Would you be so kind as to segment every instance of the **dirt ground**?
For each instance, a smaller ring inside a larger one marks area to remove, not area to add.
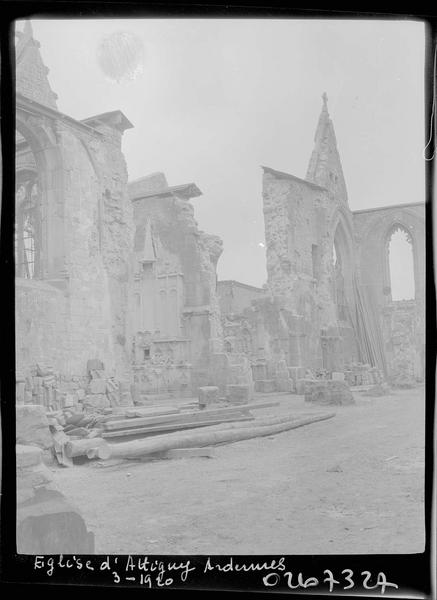
[[[335,418],[271,436],[216,447],[214,458],[188,458],[147,462],[127,461],[110,467],[95,461],[69,469],[54,468],[55,479],[59,487],[81,511],[89,529],[95,533],[96,554],[261,554],[283,554],[399,553],[422,552],[424,544],[424,388],[392,392],[389,396],[370,398],[355,392],[356,405],[336,408]],[[257,410],[257,416],[289,412],[310,412],[302,396],[268,395],[281,401],[281,407]]]

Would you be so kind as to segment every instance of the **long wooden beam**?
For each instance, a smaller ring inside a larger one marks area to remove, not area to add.
[[[206,409],[178,414],[164,415],[159,415],[151,417],[143,417],[115,420],[104,423],[104,430],[109,431],[134,427],[176,422],[180,423],[184,423],[200,421],[210,417],[231,416],[239,416],[244,411],[275,406],[279,405],[278,401],[271,401],[271,402],[239,404],[226,407],[214,409]]]
[[[334,417],[336,413],[326,413],[304,418],[291,420],[286,422],[272,425],[205,432],[190,432],[183,434],[171,434],[110,445],[111,457],[134,458],[178,448],[200,447],[226,443],[230,443],[252,438],[271,435]]]
[[[191,429],[216,425],[223,423],[247,421],[254,421],[254,417],[244,416],[237,417],[221,418],[203,420],[205,421],[182,423],[173,423],[135,428],[110,431],[105,431],[101,433],[102,438],[116,438],[137,435],[146,435],[168,431],[169,432],[184,429]]]

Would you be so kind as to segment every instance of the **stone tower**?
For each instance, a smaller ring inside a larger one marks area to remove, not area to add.
[[[348,205],[347,191],[335,134],[333,123],[329,115],[327,103],[327,96],[325,92],[322,96],[323,102],[322,108],[317,127],[314,140],[315,144],[310,160],[306,176],[306,180],[325,188],[340,201],[343,205]]]

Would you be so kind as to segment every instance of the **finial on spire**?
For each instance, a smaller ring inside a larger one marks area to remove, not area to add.
[[[325,91],[322,95],[323,105],[323,109],[327,110],[327,105],[328,97],[326,92]]]

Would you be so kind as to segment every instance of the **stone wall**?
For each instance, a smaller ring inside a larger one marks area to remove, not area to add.
[[[217,281],[217,293],[219,298],[220,310],[222,314],[240,314],[246,307],[250,306],[251,302],[258,297],[264,296],[268,292],[264,289],[253,286],[247,285],[243,283],[231,280]]]
[[[15,292],[16,351],[16,361],[17,369],[23,373],[29,373],[32,367],[37,363],[50,363],[58,372],[66,366],[69,349],[67,331],[67,305],[66,298],[63,292],[51,285],[38,281],[20,279],[16,281]]]
[[[315,142],[305,180],[264,166],[263,189],[268,287],[274,299],[274,311],[263,309],[263,327],[270,342],[265,346],[281,347],[289,367],[323,368],[328,371],[342,370],[351,365],[369,363],[382,371],[393,381],[411,382],[423,379],[424,365],[425,236],[424,231],[424,204],[414,204],[394,206],[351,212],[348,206],[347,192],[333,125],[327,110],[327,99],[325,94],[315,136]],[[395,226],[403,228],[411,239],[413,248],[415,289],[415,299],[407,302],[393,302],[391,297],[388,258],[388,236]],[[287,334],[289,339],[289,352],[285,350]],[[289,334],[279,333],[281,328]]]
[[[223,351],[223,336],[218,299],[216,292],[216,266],[222,251],[222,243],[219,238],[200,231],[194,217],[194,210],[189,200],[191,184],[170,188],[163,174],[156,173],[129,184],[136,227],[133,266],[135,284],[133,290],[138,306],[131,326],[139,338],[148,341],[142,342],[143,354],[136,352],[136,378],[143,392],[164,391],[195,392],[199,386],[210,384],[210,358],[213,353]]]
[[[357,352],[352,325],[349,320],[340,324],[333,293],[334,274],[333,259],[333,249],[339,225],[347,230],[348,222],[334,197],[321,187],[282,172],[264,168],[263,191],[267,260],[268,285],[279,306],[290,315],[288,319],[294,349],[290,351],[289,366],[306,366],[314,369],[327,368],[331,370],[341,369],[350,356],[355,357]],[[353,246],[345,253],[350,268],[345,272],[348,304],[352,306],[353,300],[352,290]]]
[[[87,358],[100,358],[109,370],[114,370],[116,365],[113,338],[108,276],[103,259],[100,237],[104,225],[99,219],[99,197],[102,192],[100,182],[84,146],[75,134],[68,128],[60,127],[60,140],[64,165],[63,190],[64,214],[64,262],[66,285],[65,292],[67,309],[66,320],[69,344],[69,356],[64,368],[68,374],[77,375],[85,373]]]
[[[98,120],[94,127],[103,135],[99,144],[94,138],[89,144],[99,175],[100,186],[97,198],[97,219],[100,223],[100,249],[108,284],[112,340],[114,345],[114,356],[117,376],[127,378],[131,377],[130,360],[130,351],[134,333],[130,328],[130,317],[132,294],[132,282],[131,259],[133,246],[134,228],[133,208],[128,194],[127,185],[128,176],[126,162],[121,148],[123,129],[132,127],[130,123],[123,124],[120,120],[125,117],[117,110],[110,118]]]
[[[131,342],[133,334],[129,327],[131,273],[130,262],[133,244],[133,209],[127,194],[127,169],[121,146],[123,131],[133,125],[118,111],[98,115],[80,122],[57,112],[37,43],[32,39],[31,27],[27,25],[17,45],[17,138],[19,142],[17,169],[24,169],[29,164],[37,175],[38,191],[35,239],[40,267],[31,280],[16,279],[16,325],[17,371],[24,378],[34,376],[36,364],[49,364],[56,372],[56,377],[65,382],[87,378],[87,360],[97,358],[102,360],[109,374],[122,381],[131,377]]]
[[[386,359],[386,375],[394,382],[400,381],[405,382],[423,381],[425,362],[425,204],[412,204],[385,207],[353,212],[358,257],[357,272],[360,284],[365,291],[368,304],[375,319],[375,329],[379,331]],[[388,236],[396,225],[403,227],[408,233],[412,242],[414,266],[415,298],[407,301],[393,301],[391,297],[388,258]]]

